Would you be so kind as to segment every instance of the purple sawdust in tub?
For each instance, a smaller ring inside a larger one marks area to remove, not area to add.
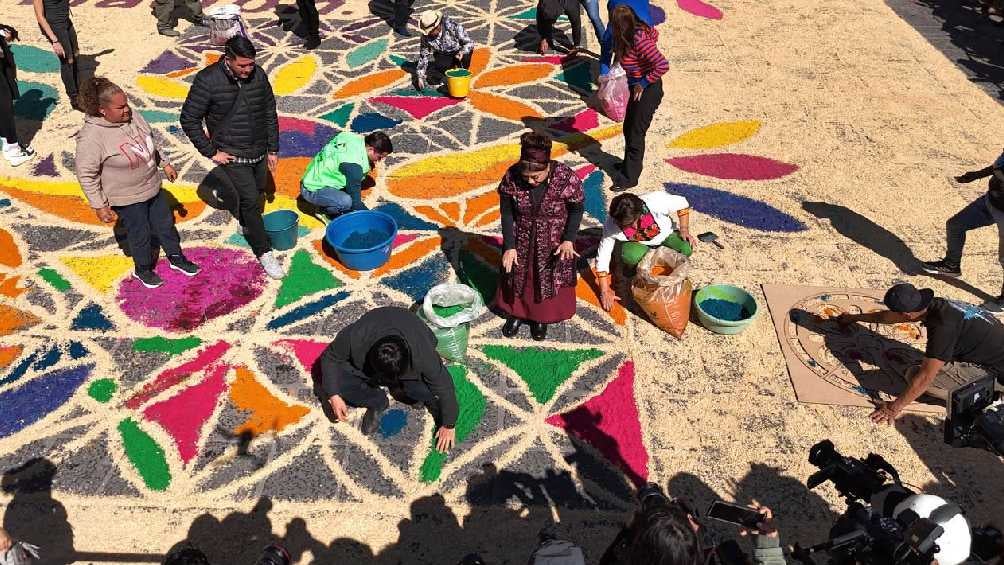
[[[720,320],[727,321],[737,321],[749,318],[750,313],[743,305],[726,300],[716,299],[706,299],[700,303],[701,309],[709,315]]]
[[[385,242],[389,239],[389,235],[383,231],[373,229],[365,231],[354,231],[342,242],[341,246],[348,249],[369,249],[377,246]]]
[[[161,260],[155,270],[166,281],[162,287],[149,290],[133,277],[126,278],[120,285],[117,298],[122,311],[130,318],[147,326],[177,332],[190,331],[215,318],[229,314],[251,302],[260,295],[266,282],[265,273],[252,254],[236,249],[200,247],[185,250],[186,256],[201,267],[201,272],[192,278],[170,268],[165,258]]]

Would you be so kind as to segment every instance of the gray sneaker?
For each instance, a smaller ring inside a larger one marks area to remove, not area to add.
[[[158,28],[158,34],[169,37],[179,37],[180,33],[177,30],[169,28]]]

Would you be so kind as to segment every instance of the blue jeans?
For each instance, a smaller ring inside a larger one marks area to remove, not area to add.
[[[986,194],[971,203],[947,221],[946,227],[947,237],[947,250],[945,260],[955,265],[960,265],[967,232],[971,230],[996,224],[998,228],[999,242],[999,260],[1004,267],[1004,211],[999,210],[990,204]]]
[[[598,43],[602,41],[605,30],[600,14],[599,5],[599,0],[579,0],[585,9],[587,14],[596,34]]]
[[[353,206],[352,197],[344,190],[332,188],[327,188],[316,190],[307,190],[301,187],[301,196],[309,203],[314,205],[323,213],[330,216],[334,216],[350,210]]]

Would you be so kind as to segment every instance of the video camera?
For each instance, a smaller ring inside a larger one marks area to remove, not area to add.
[[[870,454],[863,460],[841,455],[830,440],[823,440],[810,449],[809,462],[821,469],[808,479],[807,486],[813,488],[826,482],[832,482],[839,494],[844,497],[848,507],[832,527],[828,542],[805,548],[795,545],[792,557],[803,563],[814,564],[814,554],[828,552],[830,565],[871,564],[894,565],[930,565],[936,559],[943,565],[954,565],[970,558],[971,549],[976,548],[976,558],[983,560],[994,556],[982,554],[982,548],[996,548],[999,542],[1001,532],[989,527],[971,531],[959,507],[935,496],[917,494],[904,487],[895,468],[879,455]]]
[[[973,447],[987,450],[1004,458],[1004,403],[999,402],[1000,394],[995,392],[996,377],[992,375],[983,379],[963,385],[953,390],[948,398],[947,415],[944,428],[944,442],[953,447]]]

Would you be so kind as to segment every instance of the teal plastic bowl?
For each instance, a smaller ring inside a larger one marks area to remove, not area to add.
[[[695,295],[694,302],[698,318],[702,324],[711,331],[719,334],[732,335],[739,334],[749,326],[758,314],[759,308],[753,296],[742,288],[726,284],[713,284],[702,288]],[[747,318],[736,321],[722,320],[705,312],[701,305],[706,299],[716,299],[725,300],[742,305],[751,314]]]

